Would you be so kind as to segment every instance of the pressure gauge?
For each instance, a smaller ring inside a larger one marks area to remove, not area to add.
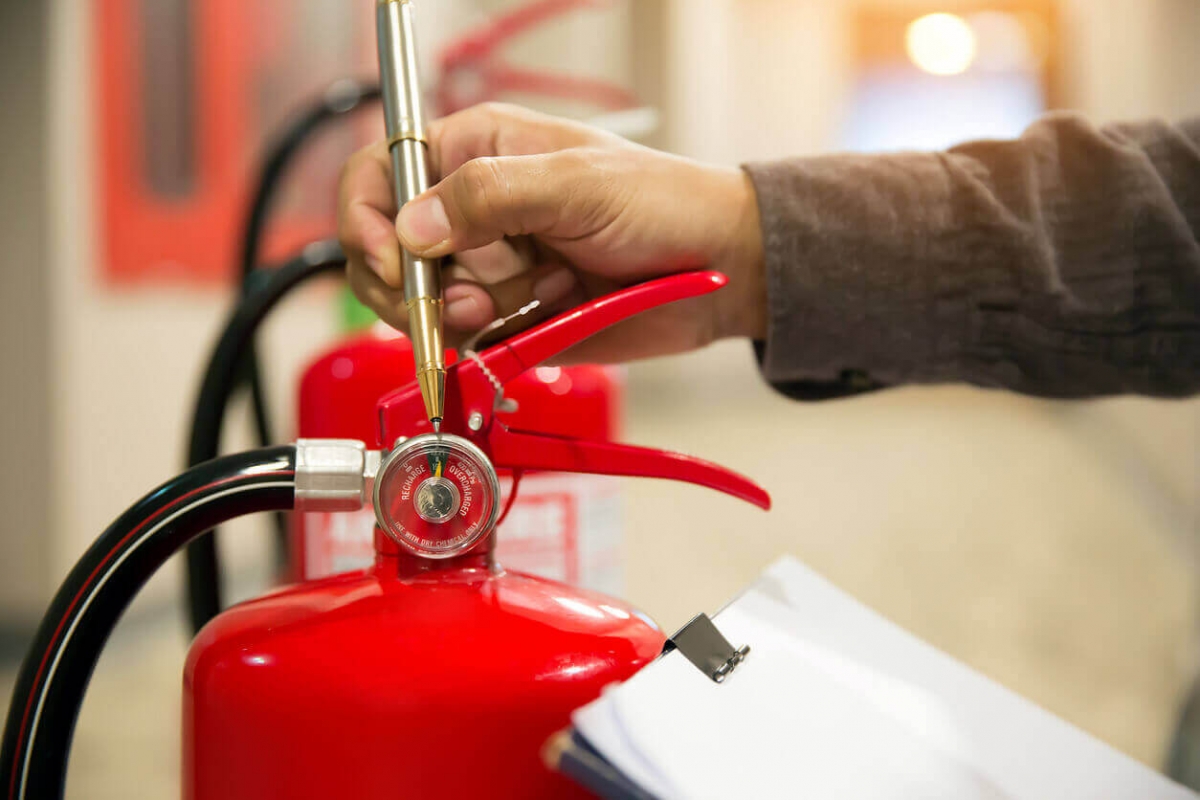
[[[429,558],[448,558],[465,552],[491,532],[495,525],[498,512],[499,485],[495,470],[484,452],[467,440],[455,435],[430,433],[402,441],[387,455],[378,472],[374,490],[374,504],[377,521],[383,531],[398,543],[415,554]]]

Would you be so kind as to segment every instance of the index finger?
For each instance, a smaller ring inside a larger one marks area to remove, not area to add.
[[[430,123],[426,131],[432,165],[439,178],[450,174],[469,161],[482,157],[536,155],[592,144],[609,134],[573,121],[540,113],[515,105],[491,102],[470,107]]]
[[[399,287],[401,283],[400,251],[394,228],[394,221],[397,211],[392,185],[390,159],[384,142],[380,141],[358,151],[345,163],[339,183],[338,212],[338,239],[350,261],[364,261],[390,286]]]

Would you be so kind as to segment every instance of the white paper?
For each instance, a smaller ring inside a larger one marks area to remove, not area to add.
[[[876,798],[1097,798],[1113,799],[1194,798],[1194,794],[937,651],[861,605],[790,557],[775,563],[754,586],[713,618],[733,645],[750,644],[751,654],[722,685],[715,684],[675,651],[574,714],[574,725],[616,766],[649,791],[663,798],[797,797]]]

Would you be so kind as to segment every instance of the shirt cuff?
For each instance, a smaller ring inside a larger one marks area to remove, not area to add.
[[[936,154],[902,154],[891,156],[831,155],[743,166],[757,193],[763,237],[768,299],[768,338],[755,346],[763,376],[788,396],[810,399],[845,396],[908,382],[933,382],[945,379],[969,335],[968,286],[980,277],[962,268],[965,260],[948,245],[961,239],[963,220],[956,219],[946,170]]]

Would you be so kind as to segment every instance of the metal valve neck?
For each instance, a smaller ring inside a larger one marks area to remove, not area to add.
[[[423,576],[437,574],[440,578],[449,573],[460,572],[467,579],[475,577],[482,579],[498,573],[501,569],[494,559],[496,535],[494,530],[467,551],[451,558],[428,558],[414,553],[400,545],[377,526],[374,532],[376,559],[376,571],[383,577],[404,580],[418,579]]]

